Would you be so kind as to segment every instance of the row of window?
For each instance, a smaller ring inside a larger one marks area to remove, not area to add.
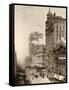
[[[58,40],[59,39],[60,41],[63,36],[64,38],[64,31],[62,30],[61,29],[59,33],[57,29],[56,31],[56,40]]]
[[[65,20],[55,20],[55,23],[60,23],[60,24],[65,22],[63,21]]]
[[[64,29],[64,26],[60,26],[60,28],[57,24],[56,29]]]

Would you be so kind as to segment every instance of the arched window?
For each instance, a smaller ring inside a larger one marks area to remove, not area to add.
[[[61,30],[61,25],[60,28]]]
[[[56,31],[56,42],[58,39],[58,28]]]
[[[64,37],[64,30],[61,30],[62,37]]]
[[[59,38],[60,41],[61,39],[62,33],[60,29]]]
[[[59,34],[59,40],[61,40],[61,34]]]
[[[56,29],[58,29],[58,25],[57,24]]]
[[[60,22],[61,24],[61,19]]]

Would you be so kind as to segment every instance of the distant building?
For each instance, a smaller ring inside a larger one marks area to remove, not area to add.
[[[60,16],[57,16],[55,12],[54,13],[53,15],[49,9],[47,16],[47,20],[45,24],[46,25],[45,29],[46,37],[46,60],[47,70],[50,72],[52,72],[66,76],[66,19]]]
[[[36,45],[34,48],[35,51],[33,57],[32,61],[34,66],[40,67],[41,68],[45,67],[45,49],[44,45]]]
[[[43,37],[42,33],[34,32],[35,33],[31,33],[29,39],[29,56],[32,57],[32,53],[34,45],[39,44],[40,44],[39,40],[40,38],[40,40],[44,38]]]
[[[41,33],[35,32],[30,35],[29,44],[29,57],[30,55],[32,62],[31,60],[32,64],[31,63],[32,66],[43,67],[45,65],[44,56],[45,58],[44,54],[45,56],[44,52],[45,54],[45,46],[43,44],[43,34]]]

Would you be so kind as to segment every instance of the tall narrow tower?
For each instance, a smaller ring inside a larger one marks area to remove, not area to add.
[[[54,27],[53,16],[50,10],[50,8],[47,15],[47,20],[45,24],[46,24],[45,30],[46,38],[46,53],[47,53],[51,50],[53,49],[54,41]]]

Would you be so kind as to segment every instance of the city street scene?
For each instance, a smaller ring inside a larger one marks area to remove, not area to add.
[[[39,84],[43,84],[58,83],[62,83],[67,81],[67,67],[66,50],[66,8],[58,7],[46,7],[30,6],[16,5],[15,8],[15,38],[14,42],[15,50],[15,55],[14,64],[15,62],[14,68],[14,72],[15,80],[14,80],[16,85],[22,85]]]

